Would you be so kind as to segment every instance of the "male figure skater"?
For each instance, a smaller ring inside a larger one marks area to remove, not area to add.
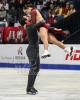
[[[27,24],[26,25],[28,36],[29,44],[26,52],[29,60],[30,65],[30,69],[28,77],[28,81],[27,88],[26,90],[27,94],[31,94],[34,95],[38,93],[38,92],[34,87],[35,80],[39,71],[40,60],[39,57],[39,48],[38,37],[37,28],[39,28],[46,22],[42,21],[36,24],[31,23],[31,18],[26,16],[27,18],[26,22],[25,19],[23,24]],[[24,19],[24,16],[23,17]]]

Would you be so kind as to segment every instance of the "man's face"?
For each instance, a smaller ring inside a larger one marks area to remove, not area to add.
[[[23,9],[23,11],[26,15],[27,14],[27,10],[25,9]]]
[[[31,19],[31,15],[30,14],[26,14],[26,16],[23,16],[24,19],[30,21]]]

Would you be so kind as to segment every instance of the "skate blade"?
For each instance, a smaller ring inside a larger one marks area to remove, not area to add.
[[[44,59],[48,57],[52,57],[51,56],[50,54],[46,55],[45,55],[40,58],[43,58]]]
[[[38,94],[38,92],[34,93],[30,92],[25,93],[29,95],[34,95]]]

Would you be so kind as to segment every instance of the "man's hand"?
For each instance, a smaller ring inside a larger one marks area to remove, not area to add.
[[[27,19],[27,17],[25,16],[22,17],[25,19]]]

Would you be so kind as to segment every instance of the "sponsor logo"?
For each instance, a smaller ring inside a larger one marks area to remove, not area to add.
[[[80,50],[76,50],[72,52],[72,56],[69,56],[67,53],[66,56],[65,60],[76,61],[80,61]]]
[[[17,55],[15,57],[16,60],[22,60],[26,59],[24,55],[23,54],[23,48],[21,47],[19,47],[17,51]]]
[[[21,47],[20,46],[17,52],[18,52],[18,55],[23,55],[22,50],[24,49]]]
[[[12,60],[13,58],[14,57],[6,56],[0,56],[0,59],[3,60]]]

